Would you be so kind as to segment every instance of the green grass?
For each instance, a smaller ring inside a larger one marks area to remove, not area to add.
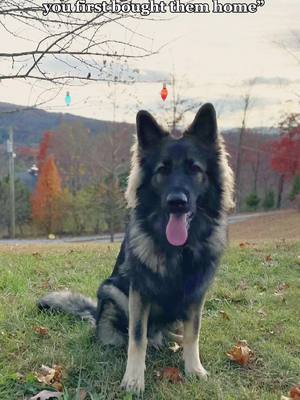
[[[207,383],[196,379],[186,380],[184,384],[174,384],[158,381],[154,373],[162,367],[177,366],[182,370],[181,351],[174,354],[168,348],[159,351],[149,350],[147,354],[146,389],[144,399],[204,399],[241,400],[245,399],[274,400],[287,393],[292,384],[299,384],[300,362],[299,308],[300,290],[300,244],[285,244],[245,248],[233,247],[228,250],[207,299],[200,340],[203,366],[211,373]],[[34,373],[42,365],[61,364],[64,370],[63,382],[65,389],[64,400],[76,399],[76,389],[83,388],[88,392],[90,399],[126,399],[124,392],[118,387],[125,368],[126,350],[105,348],[93,342],[93,330],[88,324],[63,315],[48,315],[38,312],[35,306],[36,299],[49,290],[68,288],[94,297],[99,282],[110,273],[118,249],[117,245],[71,250],[62,248],[51,253],[44,251],[35,255],[29,252],[1,253],[0,259],[0,400],[26,399],[43,388],[34,378]],[[255,361],[248,367],[241,367],[230,362],[225,354],[238,339],[245,339],[255,354]],[[48,337],[39,337],[32,331],[37,325],[49,328]],[[285,289],[283,297],[274,294],[279,284],[284,282],[290,286]],[[230,319],[225,321],[220,310],[225,310]],[[272,262],[265,262],[266,255],[272,255]]]

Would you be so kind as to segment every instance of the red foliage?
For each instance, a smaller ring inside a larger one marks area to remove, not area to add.
[[[270,148],[272,153],[271,164],[273,170],[280,174],[284,175],[288,178],[291,178],[300,172],[300,125],[299,127],[294,128],[280,137],[278,140],[272,142]]]

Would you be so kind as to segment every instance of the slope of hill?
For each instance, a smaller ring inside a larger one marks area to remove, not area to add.
[[[114,123],[110,121],[105,121],[81,117],[76,115],[50,112],[35,108],[31,108],[31,109],[13,104],[5,103],[0,102],[0,144],[3,144],[6,140],[9,127],[13,125],[14,131],[14,137],[16,145],[21,146],[31,146],[36,144],[40,141],[42,134],[46,131],[56,130],[63,122],[76,122],[80,123],[90,130],[94,134],[103,134],[119,128],[134,129],[132,124],[122,123]]]

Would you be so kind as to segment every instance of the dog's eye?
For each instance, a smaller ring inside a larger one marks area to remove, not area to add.
[[[191,172],[194,173],[202,173],[203,171],[201,167],[197,164],[191,164],[190,167]]]
[[[156,169],[156,173],[164,175],[167,175],[170,171],[170,166],[168,165],[163,164],[161,165]]]

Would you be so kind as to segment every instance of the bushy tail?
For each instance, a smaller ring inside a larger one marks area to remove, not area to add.
[[[88,321],[94,325],[96,318],[96,309],[97,305],[96,302],[90,299],[79,294],[75,294],[71,292],[67,291],[62,291],[60,292],[52,292],[48,294],[39,300],[37,304],[39,309],[45,311],[55,311],[67,313],[81,318]]]

